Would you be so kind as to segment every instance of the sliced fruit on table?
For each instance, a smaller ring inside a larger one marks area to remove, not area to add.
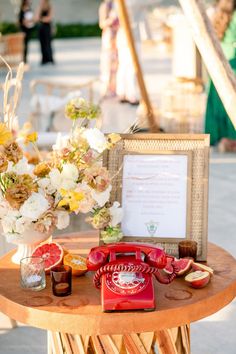
[[[192,259],[183,258],[181,259],[176,259],[176,257],[173,263],[171,258],[168,258],[166,268],[165,266],[164,271],[168,274],[172,274],[173,272],[173,268],[172,264],[173,264],[177,267],[178,271],[177,272],[177,276],[181,276],[187,273],[191,268],[193,261]]]
[[[199,271],[192,272],[188,274],[185,278],[185,281],[192,287],[197,289],[205,287],[209,282],[211,277],[210,273],[206,271],[202,271],[198,270]]]
[[[206,271],[210,273],[210,275],[213,275],[214,271],[213,269],[208,266],[207,266],[204,264],[194,262],[192,265],[193,270],[198,271],[196,270]]]
[[[34,251],[32,255],[32,256],[36,257],[40,257],[44,259],[45,267],[45,271],[48,271],[56,266],[61,264],[63,260],[64,253],[63,249],[58,243],[54,242],[49,242],[51,243],[45,243],[41,245],[38,246]]]
[[[68,265],[71,266],[72,270],[72,274],[78,276],[82,275],[87,272],[86,259],[78,255],[68,253],[68,254],[65,255],[63,261],[64,265]]]

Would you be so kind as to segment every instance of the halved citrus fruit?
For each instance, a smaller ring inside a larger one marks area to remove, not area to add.
[[[49,271],[49,270],[62,263],[63,258],[64,254],[63,248],[57,243],[55,242],[51,242],[49,243],[45,243],[41,245],[38,246],[34,251],[32,255],[32,256],[36,257],[40,257],[44,259],[45,265],[45,271]]]
[[[68,253],[68,254],[65,255],[63,261],[64,265],[69,265],[72,269],[72,274],[78,276],[82,275],[87,272],[86,259],[78,255]]]

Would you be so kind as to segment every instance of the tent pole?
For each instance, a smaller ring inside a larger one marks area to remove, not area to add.
[[[151,132],[158,132],[159,128],[155,119],[153,111],[149,97],[144,80],[142,70],[137,53],[135,46],[134,39],[130,24],[128,12],[124,0],[116,0],[118,7],[118,13],[121,25],[124,29],[127,40],[128,45],[131,55],[136,74],[138,83],[140,90],[142,100],[146,110],[149,126]]]

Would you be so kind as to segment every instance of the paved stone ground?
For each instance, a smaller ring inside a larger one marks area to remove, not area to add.
[[[99,41],[95,39],[81,40],[55,41],[56,57],[57,66],[40,67],[37,49],[37,43],[32,43],[30,56],[31,68],[25,75],[22,100],[19,110],[20,121],[25,121],[29,113],[29,84],[30,80],[41,77],[60,77],[66,80],[85,80],[92,77],[97,77],[99,73]],[[235,232],[236,226],[235,209],[236,191],[235,186],[236,164],[236,156],[228,154],[222,155],[215,152],[211,153],[210,176],[209,213],[209,240],[225,248],[236,257],[236,239]],[[213,316],[191,325],[192,354],[234,354],[236,343],[235,335],[236,315],[236,303],[235,301]],[[8,321],[3,315],[0,319],[0,354],[46,354],[46,331],[23,326],[10,330]],[[153,100],[158,103],[158,99],[162,89],[166,84],[171,72],[171,60],[167,57],[158,55],[154,47],[143,54],[143,62],[145,70],[145,77]],[[103,125],[104,131],[123,131],[134,122],[137,110],[126,105],[121,105],[114,101],[106,101]],[[60,121],[60,130],[64,129],[64,122]],[[0,72],[0,80],[4,79],[3,72]]]

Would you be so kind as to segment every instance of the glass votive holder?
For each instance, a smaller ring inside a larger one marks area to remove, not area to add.
[[[57,266],[50,272],[51,276],[52,288],[53,295],[58,296],[67,296],[71,294],[72,290],[72,269],[70,266],[64,265],[60,265],[62,266]]]
[[[27,257],[20,260],[20,272],[21,284],[22,288],[23,288],[35,291],[39,291],[45,288],[46,286],[46,279],[45,275],[44,262],[43,258],[39,257]]]
[[[192,240],[185,240],[178,243],[179,257],[180,258],[193,258],[195,262],[196,261],[197,255],[197,242]]]

